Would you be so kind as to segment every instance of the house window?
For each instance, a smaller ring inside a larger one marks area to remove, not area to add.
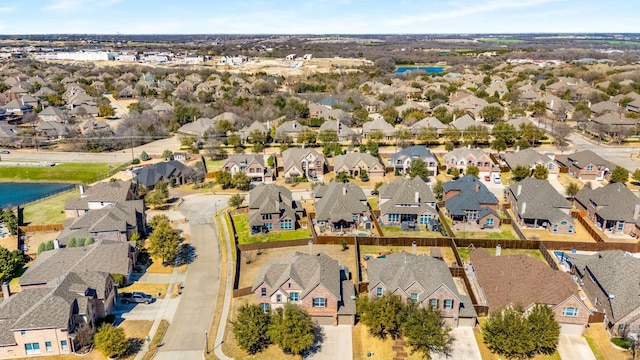
[[[268,230],[272,230],[273,228],[273,224],[271,223],[265,223],[264,225]]]
[[[47,352],[51,352],[53,351],[52,344],[50,341],[46,341],[48,342],[45,342],[45,348]]]
[[[359,217],[359,215],[358,214],[354,214],[353,217],[353,221],[356,222],[358,221]]]
[[[478,162],[477,165],[477,167],[482,167],[483,163],[482,162]]]
[[[568,232],[571,233],[575,232],[574,231],[574,226],[569,226],[568,228]]]
[[[562,312],[562,316],[573,317],[577,317],[578,315],[578,310],[577,308],[569,307],[567,308],[563,308]]]
[[[292,221],[289,219],[288,219],[280,222],[280,228],[283,229],[292,229]]]
[[[261,290],[261,297],[266,297],[267,295],[267,291],[266,287],[262,287]]]
[[[554,167],[554,165],[550,163],[550,164],[547,165],[547,169],[552,170]]]
[[[27,355],[41,354],[40,353],[40,348],[39,343],[26,343],[25,346],[25,350]]]
[[[429,215],[420,215],[419,219],[419,223],[423,225],[428,223],[431,218],[431,216]]]
[[[619,332],[623,332],[625,328],[625,325],[624,324],[620,324],[618,328]]]
[[[26,331],[25,330],[21,330],[20,332],[23,337],[26,333]]]
[[[411,293],[410,298],[412,301],[417,302],[418,298],[418,294],[416,293]]]
[[[262,310],[262,311],[266,313],[267,312],[270,310],[270,305],[267,303],[262,303],[261,302],[260,307]]]
[[[298,302],[299,300],[299,293],[295,292],[291,292],[293,293],[290,293],[290,301],[293,302]]]
[[[276,302],[280,303],[282,301],[281,294],[277,294],[276,297]]]
[[[398,214],[388,214],[388,215],[389,222],[398,222],[400,217],[400,215]]]
[[[254,173],[254,168],[250,168],[249,171],[249,173]]]
[[[438,308],[439,303],[438,305],[439,300],[437,299],[430,299],[430,306],[435,309]]]
[[[321,163],[320,161],[316,161],[316,166],[319,167],[320,167]]]
[[[493,218],[489,218],[487,219],[486,220],[486,225],[492,227],[494,224],[494,220]]]
[[[625,223],[622,221],[621,220],[618,224],[617,229],[619,231],[623,231],[623,230]]]
[[[593,166],[592,165],[588,165],[586,169],[588,171],[592,171],[593,170]]]
[[[485,162],[484,165],[484,167],[489,167],[489,162]]]
[[[382,297],[383,293],[383,289],[381,287],[377,287],[376,290],[376,296],[378,297]]]
[[[558,230],[558,225],[553,225],[553,232],[557,232]]]
[[[449,310],[453,309],[453,300],[451,299],[448,299],[444,300],[444,308],[445,310]]]
[[[562,221],[561,224],[562,226],[566,226],[567,224],[567,222],[566,221]]]
[[[61,340],[60,344],[63,351],[67,351],[68,349],[68,345],[67,340]]]
[[[313,307],[326,307],[326,298],[313,298]]]

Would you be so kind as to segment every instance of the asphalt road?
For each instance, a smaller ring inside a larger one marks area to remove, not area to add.
[[[176,312],[164,338],[163,344],[154,359],[161,360],[202,360],[205,346],[205,332],[209,330],[215,309],[219,278],[219,244],[213,216],[216,201],[220,205],[225,204],[220,196],[195,195],[185,197],[180,210],[186,217],[189,223],[191,236],[190,243],[195,249],[196,253],[195,260],[189,265],[186,279],[184,283],[185,287]]]

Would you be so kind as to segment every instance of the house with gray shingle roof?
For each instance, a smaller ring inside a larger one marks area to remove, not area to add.
[[[531,148],[514,152],[508,152],[500,154],[500,156],[510,168],[512,170],[519,166],[523,166],[533,170],[536,166],[541,165],[547,169],[548,173],[548,178],[553,179],[557,178],[559,173],[559,167],[553,159],[547,155],[539,153]]]
[[[367,220],[364,218],[369,211],[366,197],[362,189],[353,183],[341,183],[333,181],[327,185],[320,185],[314,188],[313,193],[315,201],[316,222],[322,233],[326,229],[330,231],[341,231],[344,229],[354,229]]]
[[[553,186],[546,180],[540,180],[532,177],[528,177],[510,186],[508,193],[508,200],[511,205],[511,209],[516,216],[518,223],[521,227],[536,228],[540,227],[545,228],[551,233],[556,234],[575,234],[575,223],[570,214],[572,206],[570,202],[563,196],[557,192]]]
[[[438,221],[438,214],[436,208],[436,199],[427,183],[421,179],[416,177],[410,180],[401,178],[391,183],[386,183],[379,188],[380,220],[384,225],[398,225],[409,228],[415,229],[419,226],[428,226],[434,221]],[[404,222],[408,226],[403,226]]]
[[[628,118],[619,112],[609,112],[596,117],[589,121],[588,125],[591,130],[598,133],[602,132],[611,137],[615,137],[619,134],[630,134],[632,129],[636,127],[638,123],[638,119]]]
[[[434,117],[427,117],[420,120],[411,126],[410,129],[414,137],[417,138],[420,134],[423,128],[424,129],[434,128],[439,136],[442,136],[443,132],[448,127],[441,122],[441,121]]]
[[[389,165],[395,169],[400,174],[407,174],[412,161],[417,160],[424,162],[429,172],[429,176],[434,176],[437,174],[437,170],[439,163],[437,159],[425,146],[420,145],[416,145],[401,150],[394,154],[389,160]]]
[[[99,209],[109,205],[112,205],[118,202],[124,202],[138,199],[137,185],[130,181],[107,181],[100,182],[86,189],[83,185],[79,185],[80,193],[80,197],[76,198],[68,199],[65,204],[65,213],[66,217],[79,217],[94,209]]]
[[[268,231],[295,230],[297,221],[304,213],[304,209],[299,201],[294,201],[290,190],[282,186],[274,184],[268,184],[260,183],[249,192],[249,209],[248,220],[250,229],[252,234]]]
[[[250,136],[252,132],[257,131],[258,131],[263,134],[269,135],[269,130],[266,124],[263,123],[258,121],[254,121],[250,126],[246,126],[239,130],[238,133],[241,139],[241,141],[246,142],[248,141]]]
[[[297,141],[299,135],[305,130],[309,129],[307,126],[303,125],[294,120],[292,121],[286,121],[276,128],[276,133],[275,140],[281,142],[286,138],[289,137],[295,142]]]
[[[608,179],[612,171],[615,169],[616,165],[611,162],[606,160],[589,149],[570,154],[558,156],[555,159],[558,164],[564,167],[568,168],[568,175],[581,180],[592,180],[601,181],[604,179]]]
[[[68,272],[51,284],[33,288],[23,288],[20,292],[5,299],[0,304],[0,344],[3,358],[23,357],[35,355],[60,355],[74,352],[74,342],[75,334],[81,325],[87,324],[93,326],[97,320],[109,314],[115,301],[116,292],[113,283],[113,279],[109,273],[92,271]]]
[[[233,175],[240,172],[245,173],[250,178],[252,182],[257,182],[270,183],[274,181],[275,177],[272,170],[265,166],[263,155],[249,154],[231,154],[222,165],[222,170],[229,172]]]
[[[575,204],[577,209],[586,212],[586,216],[600,229],[606,233],[640,234],[638,230],[640,222],[640,199],[622,183],[614,183],[606,186],[595,189],[590,189],[585,187],[578,192],[575,197]]]
[[[289,148],[282,152],[283,166],[283,177],[286,179],[292,179],[298,177],[305,177],[312,180],[316,180],[318,175],[323,175],[327,166],[327,162],[324,155],[311,148]]]
[[[555,270],[549,267],[545,262],[524,254],[492,256],[485,249],[477,248],[471,254],[471,262],[486,304],[491,312],[499,310],[507,306],[520,305],[526,309],[530,309],[537,304],[543,304],[550,307],[560,325],[562,334],[582,334],[592,312],[582,299],[577,285],[569,275],[561,270]]]
[[[463,290],[459,290],[446,263],[440,260],[424,255],[417,255],[403,252],[385,255],[385,257],[373,258],[367,261],[366,267],[369,282],[368,287],[368,295],[373,298],[380,297],[386,293],[398,296],[404,301],[415,301],[419,307],[432,307],[438,309],[442,317],[450,327],[467,326],[472,327],[476,325],[477,315],[470,298]]]
[[[153,189],[158,183],[162,181],[180,186],[195,181],[197,176],[196,171],[190,167],[185,165],[179,161],[175,160],[171,160],[148,165],[132,171],[134,182],[148,190]]]
[[[319,129],[320,132],[325,131],[334,131],[337,133],[339,142],[342,142],[350,140],[355,136],[359,136],[356,130],[352,129],[345,124],[339,120],[335,120],[329,119],[322,124]]]
[[[467,175],[461,178],[447,182],[443,184],[444,190],[443,199],[445,203],[446,214],[454,223],[461,222],[465,222],[478,224],[482,228],[490,228],[499,227],[501,222],[500,217],[497,212],[498,200],[479,179],[472,175]]]
[[[372,120],[364,123],[363,126],[362,134],[364,138],[367,138],[370,133],[374,131],[380,131],[384,134],[385,140],[391,140],[393,137],[396,131],[395,127],[384,120],[382,116],[378,114],[374,114],[369,116]]]
[[[295,252],[273,260],[261,269],[252,288],[255,300],[264,310],[282,308],[287,302],[299,305],[308,312],[315,321],[322,325],[354,325],[355,309],[355,300],[349,296],[355,295],[354,285],[341,270],[338,261],[323,253],[313,254],[307,254]]]
[[[367,153],[361,153],[350,153],[336,156],[333,162],[335,175],[342,172],[354,177],[358,176],[365,169],[369,177],[383,177],[385,174],[385,167],[380,163],[378,159]]]
[[[582,288],[596,311],[605,313],[605,328],[614,336],[628,336],[635,337],[639,336],[640,320],[638,314],[640,310],[640,287],[636,279],[640,273],[640,260],[632,254],[618,250],[603,251],[590,255],[567,253],[565,255],[567,261],[571,266],[571,271],[577,276]]]

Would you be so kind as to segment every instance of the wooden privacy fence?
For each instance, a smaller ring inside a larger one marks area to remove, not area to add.
[[[29,232],[45,232],[58,231],[62,231],[64,227],[64,224],[49,224],[47,225],[37,225],[19,226],[19,230],[24,233]]]

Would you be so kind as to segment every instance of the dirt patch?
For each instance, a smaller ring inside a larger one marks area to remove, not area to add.
[[[27,247],[26,253],[30,256],[35,258],[37,256],[37,252],[39,245],[55,239],[59,236],[60,232],[56,231],[57,232],[26,232],[24,242]]]

